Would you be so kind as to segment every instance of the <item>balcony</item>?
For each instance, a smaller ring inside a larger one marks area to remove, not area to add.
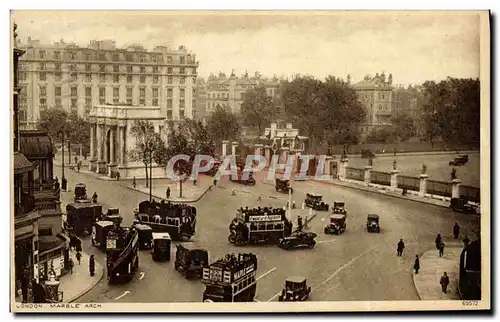
[[[35,191],[34,195],[35,201],[35,208],[43,213],[43,212],[48,211],[53,212],[54,210],[59,211],[60,209],[60,189],[54,189],[54,185],[49,183],[45,183],[41,184],[35,184]]]

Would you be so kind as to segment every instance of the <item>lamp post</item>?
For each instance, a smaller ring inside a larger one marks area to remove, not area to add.
[[[68,190],[67,189],[67,181],[65,177],[65,173],[64,154],[64,131],[60,131],[59,133],[61,134],[62,140],[62,172],[61,185],[61,189],[64,191]]]
[[[149,181],[150,179],[149,186],[149,193],[150,203],[152,200],[152,151],[150,151],[150,158],[149,162],[150,166],[150,172]]]

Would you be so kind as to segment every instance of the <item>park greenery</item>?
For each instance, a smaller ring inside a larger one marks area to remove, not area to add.
[[[208,133],[213,142],[220,147],[223,140],[236,140],[240,137],[241,131],[241,127],[239,123],[238,119],[236,115],[230,111],[228,107],[223,107],[217,106],[211,115],[207,118],[206,127]]]

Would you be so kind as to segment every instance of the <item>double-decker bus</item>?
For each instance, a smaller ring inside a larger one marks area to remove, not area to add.
[[[227,254],[224,259],[221,259],[211,264],[210,266],[203,268],[202,281],[206,287],[203,293],[203,302],[253,302],[256,291],[256,284],[257,258],[254,254],[248,253],[241,253],[236,256]]]
[[[293,225],[286,217],[286,211],[280,208],[264,207],[265,208],[258,207],[249,209],[247,206],[245,209],[241,208],[237,210],[236,216],[231,223],[229,228],[230,232],[228,237],[228,241],[237,245],[241,245],[263,243],[277,243],[278,239],[286,237],[291,234]]]
[[[131,280],[139,265],[138,250],[139,243],[138,242],[138,232],[134,229],[121,227],[117,225],[109,232],[106,240],[107,270],[107,274],[108,282],[112,283],[119,280]]]
[[[147,225],[151,227],[153,232],[161,232],[168,233],[173,241],[180,241],[191,238],[195,234],[196,222],[196,208],[185,204],[175,204],[168,202],[143,201],[135,211],[135,222],[138,223]]]

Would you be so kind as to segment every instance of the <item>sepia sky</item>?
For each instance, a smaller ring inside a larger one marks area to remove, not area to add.
[[[394,83],[406,85],[420,83],[426,80],[440,80],[448,77],[479,77],[479,16],[472,13],[435,13],[402,12],[370,13],[338,12],[331,14],[317,12],[308,14],[292,12],[270,13],[256,12],[249,14],[238,12],[224,15],[220,13],[209,12],[185,14],[161,12],[55,12],[17,11],[11,14],[18,27],[20,41],[25,42],[28,36],[48,44],[61,39],[86,47],[91,39],[115,39],[118,47],[138,43],[151,50],[155,45],[179,46],[184,45],[195,53],[200,64],[199,75],[204,77],[223,70],[228,76],[233,68],[238,76],[247,70],[251,75],[257,70],[267,76],[290,76],[297,73],[313,75],[322,78],[331,75],[342,77],[349,73],[355,82],[367,75],[384,71],[393,74]]]

